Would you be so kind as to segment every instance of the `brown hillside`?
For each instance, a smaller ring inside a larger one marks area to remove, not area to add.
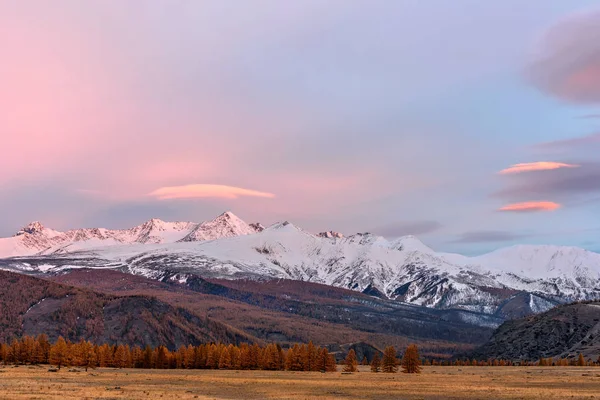
[[[477,358],[519,359],[535,361],[541,357],[548,358],[576,358],[580,352],[587,358],[595,360],[600,356],[600,301],[575,303],[556,307],[544,313],[516,320],[508,321],[501,325],[494,333],[490,341],[475,351],[472,355]]]
[[[73,341],[84,339],[100,343],[124,343],[143,346],[147,344],[154,346],[162,344],[172,348],[182,345],[203,343],[211,341],[234,342],[247,341],[249,338],[222,324],[197,315],[184,308],[174,306],[150,296],[116,296],[68,286],[32,277],[4,271],[0,271],[0,280],[4,283],[0,287],[0,340],[5,341],[24,335],[35,335],[46,332],[52,341],[61,335]]]

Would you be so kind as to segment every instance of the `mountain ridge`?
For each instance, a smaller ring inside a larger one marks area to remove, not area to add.
[[[411,235],[392,240],[368,233],[360,233],[348,236],[313,234],[285,221],[260,230],[251,226],[229,211],[212,220],[194,225],[153,220],[124,232],[129,241],[100,229],[79,232],[84,239],[47,248],[34,254],[0,259],[0,267],[33,274],[49,273],[54,274],[76,268],[110,268],[157,279],[170,275],[184,284],[188,276],[197,275],[221,279],[287,279],[314,282],[363,292],[421,306],[445,309],[455,308],[511,318],[544,311],[558,304],[600,298],[600,254],[577,248],[553,246],[513,246],[480,256],[472,257],[436,252]],[[35,225],[27,229],[35,233],[22,233],[18,238],[37,239],[41,226]],[[56,241],[56,231],[50,230],[46,240]]]

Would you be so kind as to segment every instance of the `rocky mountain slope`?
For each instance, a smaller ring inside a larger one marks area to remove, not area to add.
[[[192,225],[151,222],[148,229],[136,229],[124,236],[111,236],[118,244],[97,246],[94,240],[77,241],[45,249],[25,257],[0,259],[0,268],[30,273],[54,274],[77,268],[109,268],[156,279],[170,279],[184,284],[190,276],[232,279],[285,279],[314,282],[359,291],[374,296],[439,309],[458,309],[491,315],[504,319],[518,317],[547,310],[556,305],[573,301],[600,298],[600,254],[573,247],[535,246],[515,246],[477,257],[468,257],[452,254],[437,253],[411,235],[392,240],[366,233],[346,237],[330,234],[314,235],[286,222],[276,224],[265,229],[250,226],[229,212],[208,223]],[[40,235],[38,226],[19,235],[30,241],[44,236],[50,240],[61,235],[51,231]]]
[[[600,356],[600,301],[594,302],[583,302],[559,306],[544,313],[520,319],[505,322],[494,333],[490,341],[474,352],[472,356],[483,359],[492,358],[518,360],[518,359],[535,361],[542,357],[565,358],[576,359],[579,353],[583,354],[587,359],[597,360]]]
[[[101,343],[123,343],[142,346],[148,345],[155,346],[162,344],[174,349],[182,345],[203,343],[214,341],[237,343],[249,340],[247,336],[223,324],[147,295],[124,295],[118,296],[91,291],[85,288],[76,288],[29,276],[4,271],[0,271],[0,341],[9,341],[14,337],[44,333],[53,341],[62,336],[73,341],[83,339]]]
[[[390,345],[403,347],[412,342],[418,343],[423,354],[444,356],[470,350],[486,341],[502,320],[492,316],[459,310],[439,310],[377,298],[351,290],[308,282],[285,280],[268,281],[207,279],[191,275],[185,285],[167,278],[163,282],[107,269],[77,269],[63,274],[48,276],[51,280],[72,286],[86,288],[116,296],[150,296],[177,307],[182,307],[197,315],[204,315],[210,320],[231,327],[258,342],[277,342],[284,346],[292,345],[297,342],[310,342],[329,347],[332,351],[362,341],[380,348]],[[473,325],[473,321],[480,321],[480,325]]]

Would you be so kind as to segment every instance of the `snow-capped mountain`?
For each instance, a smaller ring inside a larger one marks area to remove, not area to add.
[[[33,222],[18,231],[13,237],[0,239],[0,258],[49,254],[65,253],[103,246],[130,244],[150,244],[173,243],[179,241],[193,242],[254,233],[263,228],[261,224],[249,225],[230,212],[226,212],[212,220],[199,223],[187,222],[166,222],[159,219],[152,219],[138,226],[129,229],[119,230],[112,230],[101,228],[90,228],[78,229],[61,232],[44,227],[40,222]]]
[[[192,276],[227,278],[264,278],[301,280],[322,283],[423,306],[439,308],[456,308],[507,317],[513,317],[546,310],[557,304],[582,299],[600,298],[600,254],[573,247],[535,246],[519,246],[503,249],[478,257],[467,257],[454,254],[437,253],[413,236],[406,236],[392,241],[367,233],[344,237],[340,235],[314,235],[287,222],[279,223],[262,230],[249,225],[228,211],[212,221],[197,224],[171,223],[155,220],[126,231],[85,230],[85,240],[76,240],[77,235],[67,232],[63,234],[36,225],[27,227],[18,236],[0,241],[26,239],[28,243],[40,235],[46,241],[34,242],[37,252],[20,254],[28,257],[0,259],[0,268],[24,271],[31,273],[54,273],[73,268],[112,268],[157,279],[175,280],[184,283]],[[18,255],[18,249],[13,248],[12,256]]]
[[[186,236],[179,240],[182,242],[192,242],[210,240],[243,235],[248,235],[264,229],[261,224],[254,224],[254,227],[248,224],[230,212],[225,212],[214,220],[201,223],[195,226]]]

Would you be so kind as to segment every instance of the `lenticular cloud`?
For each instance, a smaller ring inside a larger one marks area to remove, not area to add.
[[[522,163],[513,165],[508,168],[502,170],[498,173],[503,175],[510,174],[514,174],[528,172],[540,171],[553,170],[563,168],[576,168],[580,167],[579,165],[556,162],[547,162],[542,162]]]
[[[500,208],[499,211],[510,212],[525,212],[548,211],[553,211],[561,207],[561,205],[557,203],[549,201],[531,201],[529,202],[525,202],[509,204]]]
[[[274,194],[270,193],[230,186],[223,185],[203,184],[192,184],[182,186],[162,187],[148,194],[149,196],[154,197],[160,200],[178,199],[211,198],[236,199],[240,197],[251,197],[274,198]]]

